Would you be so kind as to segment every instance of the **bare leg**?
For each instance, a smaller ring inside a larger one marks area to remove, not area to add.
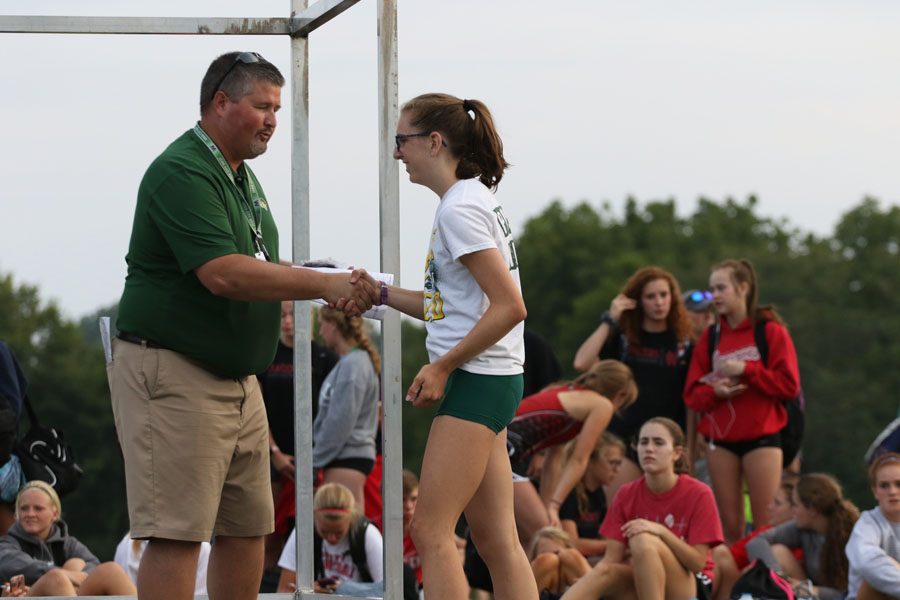
[[[617,600],[635,600],[637,596],[634,584],[634,574],[631,566],[622,563],[610,564],[601,561],[563,594],[562,600],[596,600],[601,597]]]
[[[871,586],[864,580],[861,585],[856,596],[857,600],[893,600],[892,597],[885,593],[878,591]]]
[[[743,537],[745,524],[744,517],[741,471],[741,463],[739,457],[733,453],[720,447],[710,447],[707,458],[712,486],[723,527],[726,544],[730,545]]]
[[[133,596],[137,594],[136,588],[124,570],[117,564],[113,562],[107,562],[99,565],[93,570],[79,587],[77,591],[79,596]]]
[[[781,448],[759,448],[748,453],[742,457],[742,467],[747,483],[753,517],[753,527],[757,529],[761,526],[770,524],[768,506],[777,493],[780,485],[783,454]]]
[[[563,590],[571,585],[586,574],[591,570],[591,566],[585,557],[575,548],[561,550],[558,554],[561,568],[562,579],[561,583]]]
[[[264,544],[262,536],[249,537],[217,536],[211,550],[208,568],[208,589],[210,598],[216,600],[257,600],[261,581],[264,556]]]
[[[52,569],[39,578],[30,588],[28,595],[33,597],[48,596],[68,596],[72,597],[76,596],[76,590],[69,578],[62,569]]]
[[[520,541],[523,547],[527,546],[535,533],[540,529],[550,524],[547,510],[537,490],[530,481],[513,482],[513,493],[515,521]]]
[[[521,575],[529,570],[528,559],[518,538],[513,511],[513,495],[512,474],[506,446],[506,429],[495,436],[483,477],[475,493],[465,508],[466,519],[471,529],[473,541],[489,569],[494,586],[494,597],[500,600],[526,600],[539,598],[535,580]]]
[[[324,475],[323,479],[324,483],[339,483],[350,489],[354,496],[356,507],[361,514],[364,514],[365,503],[364,492],[365,481],[367,477],[360,471],[354,469],[344,468],[329,468],[324,470]]]
[[[715,563],[715,568],[713,580],[714,584],[713,595],[713,600],[727,600],[730,598],[731,590],[740,573],[737,565],[730,551],[726,545],[722,544],[713,549],[713,559]]]
[[[533,572],[538,590],[541,591],[547,590],[553,593],[561,593],[561,586],[559,578],[560,572],[560,560],[558,555],[550,552],[546,552],[538,555],[531,563],[532,572]]]
[[[138,595],[141,600],[193,600],[197,565],[200,548],[200,542],[188,542],[154,538],[149,541],[141,560],[138,575]]]
[[[434,418],[424,454],[417,507],[410,526],[410,533],[422,559],[424,589],[429,600],[458,600],[467,596],[469,589],[458,555],[453,536],[457,520],[481,483],[496,436],[488,427],[445,415]],[[510,497],[509,503],[511,512],[512,501]]]
[[[611,504],[612,500],[620,487],[625,484],[638,479],[642,474],[640,467],[634,462],[628,458],[624,458],[616,476],[611,484],[605,487],[608,503]]]
[[[632,563],[635,585],[640,600],[662,600],[666,598],[692,598],[696,596],[696,580],[693,574],[680,563],[669,546],[658,537],[649,533],[641,533],[629,539],[628,545],[632,555]]]

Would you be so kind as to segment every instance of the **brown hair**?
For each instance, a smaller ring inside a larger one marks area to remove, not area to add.
[[[892,452],[887,452],[880,455],[872,461],[868,469],[868,479],[870,486],[874,489],[877,483],[877,474],[880,469],[887,465],[896,463],[900,465],[900,453]]]
[[[669,312],[666,318],[668,330],[673,331],[677,340],[682,341],[690,339],[692,335],[692,329],[682,297],[679,284],[671,273],[657,266],[648,266],[637,271],[627,280],[621,291],[622,294],[636,301],[636,307],[632,310],[624,311],[619,320],[619,327],[631,346],[640,346],[639,336],[645,316],[641,299],[644,287],[652,281],[662,279],[667,282],[671,299]]]
[[[547,526],[538,530],[533,536],[529,545],[528,554],[529,561],[535,559],[537,547],[541,539],[548,539],[560,543],[566,548],[574,548],[571,538],[568,533],[557,527]]]
[[[255,53],[258,62],[246,63],[237,59],[243,52],[230,52],[219,56],[213,60],[201,82],[200,99],[201,117],[211,105],[216,92],[221,89],[232,102],[237,102],[251,91],[253,86],[260,82],[266,82],[279,87],[283,87],[285,83],[284,77],[274,65]]]
[[[496,190],[508,164],[503,155],[503,145],[494,125],[492,116],[485,104],[478,100],[464,100],[448,94],[430,93],[415,97],[403,105],[402,112],[408,113],[412,125],[427,132],[439,132],[444,137],[452,156],[459,160],[455,174],[458,179],[469,179],[478,177],[481,183],[492,190]]]
[[[685,447],[685,435],[680,425],[673,420],[666,417],[653,417],[645,422],[641,427],[642,428],[648,424],[654,423],[663,426],[669,433],[672,439],[673,444],[673,448],[681,447],[683,450]],[[682,454],[676,462],[674,466],[674,470],[676,474],[688,474],[692,471],[683,451]]]
[[[859,511],[853,503],[843,497],[842,489],[835,477],[822,473],[802,475],[796,485],[797,496],[803,506],[816,511],[827,520],[825,540],[820,557],[820,570],[823,575],[823,583],[830,587],[846,590],[848,585],[848,561],[844,550],[855,523],[859,517]]]
[[[367,352],[372,362],[376,374],[380,374],[381,364],[380,356],[378,352],[365,330],[362,317],[358,316],[350,316],[343,312],[326,306],[320,307],[320,316],[327,321],[335,326],[342,337],[353,342]]]
[[[624,391],[626,398],[616,412],[620,413],[634,403],[638,394],[638,389],[631,371],[629,367],[620,361],[612,359],[606,359],[598,362],[587,371],[574,380],[574,384],[594,391],[612,401],[617,394]]]
[[[598,438],[596,445],[589,456],[589,460],[598,460],[611,449],[616,448],[624,455],[626,451],[625,443],[616,435],[608,431],[604,431],[602,435]],[[582,477],[575,486],[574,491],[575,491],[579,514],[589,511],[589,496]],[[565,460],[568,461],[573,454],[576,440],[572,439],[566,446],[565,451]]]
[[[408,496],[414,490],[419,487],[419,481],[416,475],[411,471],[407,469],[402,469],[402,493],[404,497]]]
[[[715,264],[710,271],[725,269],[730,270],[730,278],[735,287],[742,283],[748,284],[748,290],[746,300],[747,317],[753,322],[760,320],[774,321],[784,326],[784,322],[773,305],[767,305],[759,306],[758,301],[758,280],[756,272],[751,262],[747,259],[728,259]]]

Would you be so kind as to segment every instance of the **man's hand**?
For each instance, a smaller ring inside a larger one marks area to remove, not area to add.
[[[329,274],[326,289],[323,298],[336,308],[352,315],[359,315],[371,308],[380,298],[380,285],[365,269],[355,269],[349,274]]]

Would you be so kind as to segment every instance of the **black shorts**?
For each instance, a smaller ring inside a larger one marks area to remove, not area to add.
[[[697,600],[709,600],[712,596],[713,582],[704,572],[699,572],[695,574],[696,584],[697,588],[695,596]]]
[[[351,458],[336,459],[324,467],[324,469],[340,468],[356,470],[368,476],[374,466],[375,460],[371,459],[359,457],[349,457]]]
[[[711,441],[707,439],[711,448],[720,447],[740,457],[742,457],[752,451],[761,448],[782,448],[781,435],[780,431],[775,433],[750,440],[736,442],[716,441]]]

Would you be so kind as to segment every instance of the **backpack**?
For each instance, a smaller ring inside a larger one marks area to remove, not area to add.
[[[805,425],[805,398],[801,389],[796,397],[787,400],[785,404],[788,420],[780,432],[783,455],[783,467],[787,467],[796,457],[801,448]],[[768,366],[767,360],[769,348],[766,333],[766,324],[770,321],[763,319],[755,320],[754,331],[754,340],[763,366]],[[708,328],[709,341],[708,348],[709,364],[712,365],[714,354],[718,344],[721,324],[717,321],[715,325]]]
[[[5,465],[9,460],[14,450],[17,436],[18,425],[21,414],[23,399],[26,393],[27,382],[18,361],[6,342],[0,341],[0,466]]]
[[[734,584],[730,596],[731,600],[739,600],[743,595],[769,600],[796,600],[790,583],[783,577],[756,558]]]
[[[366,517],[362,516],[350,526],[349,534],[349,548],[348,552],[359,573],[361,582],[372,582],[373,578],[369,570],[365,547],[365,532],[370,523]],[[316,578],[324,576],[324,570],[321,547],[323,540],[314,527],[314,573]]]

